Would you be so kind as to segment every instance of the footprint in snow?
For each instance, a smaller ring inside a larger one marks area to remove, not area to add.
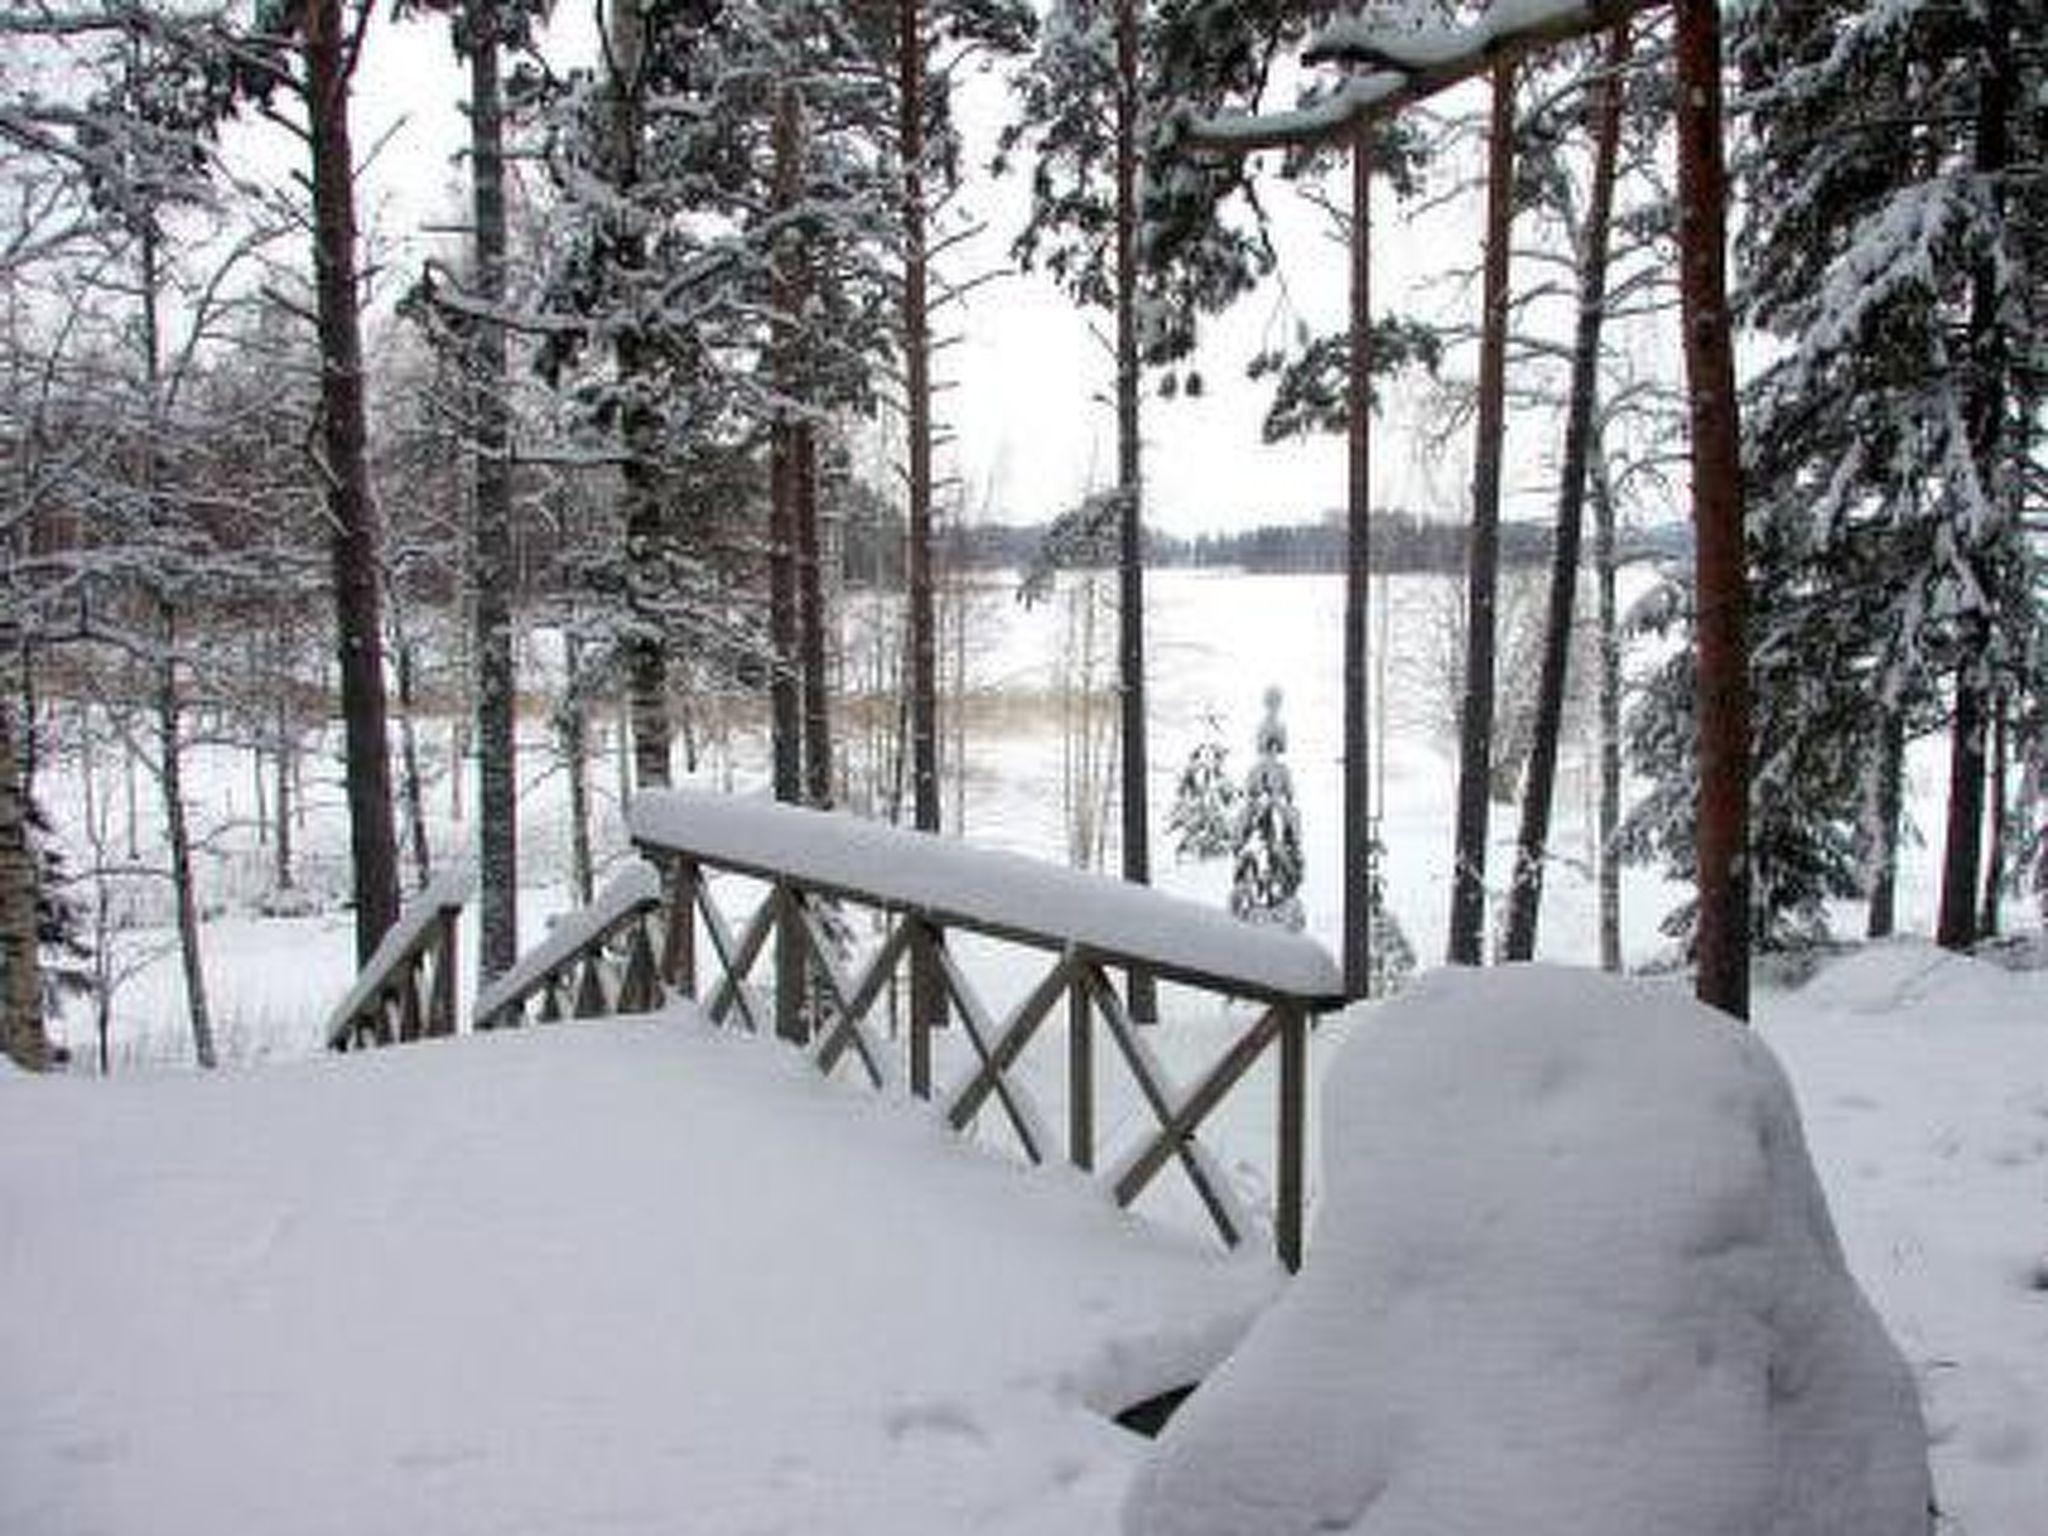
[[[884,1429],[890,1439],[900,1442],[918,1436],[964,1439],[978,1444],[987,1442],[987,1433],[966,1405],[955,1400],[935,1399],[906,1405],[891,1411],[884,1419]]]

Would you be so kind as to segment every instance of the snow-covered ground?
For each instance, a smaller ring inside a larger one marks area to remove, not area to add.
[[[1275,1266],[1142,1225],[1062,1178],[1025,1178],[907,1108],[821,1082],[798,1057],[679,1018],[472,1038],[201,1079],[5,1082],[0,1143],[0,1529],[13,1536],[473,1532],[1030,1532],[1050,1536],[1107,1528],[1139,1444],[1107,1415],[1210,1369],[1276,1282]]]
[[[950,1536],[966,1530],[1106,1534],[1146,1447],[1105,1415],[1214,1365],[1278,1281],[1270,1262],[1118,1214],[1076,1175],[1022,1171],[951,1137],[917,1108],[816,1079],[793,1054],[679,1018],[538,1030],[217,1074],[0,1082],[0,1529],[12,1533],[532,1531],[857,1532]],[[1762,1032],[1788,1065],[1850,1263],[1920,1378],[1946,1531],[1962,1536],[2032,1536],[2048,1503],[2048,970],[2016,976],[1903,942],[1840,962],[1800,993],[1764,993]]]
[[[235,904],[254,887],[247,762],[204,757],[195,779],[221,913],[205,927],[209,976],[228,1073],[134,1072],[185,1060],[175,969],[162,959],[125,981],[115,1000],[115,1081],[0,1082],[0,1532],[40,1532],[220,1530],[660,1530],[1107,1531],[1140,1447],[1096,1411],[1202,1364],[1233,1336],[1272,1272],[1261,1262],[1218,1266],[1191,1236],[1141,1235],[1068,1175],[1032,1174],[941,1140],[920,1114],[816,1084],[750,1043],[630,1026],[435,1044],[348,1061],[305,1061],[352,976],[345,913],[259,919]],[[1758,1025],[1786,1063],[1851,1264],[1920,1377],[1948,1533],[2035,1536],[2048,1505],[2048,969],[2017,975],[1904,941],[1837,960],[1801,990],[1760,989]],[[1173,861],[1163,828],[1174,775],[1213,710],[1242,772],[1264,686],[1282,683],[1307,844],[1309,932],[1331,945],[1337,932],[1339,582],[1173,571],[1152,580],[1154,866],[1168,890],[1220,907],[1226,872]],[[1437,952],[1446,909],[1452,774],[1430,659],[1442,583],[1390,583],[1383,808],[1390,902],[1424,955]],[[969,660],[977,688],[1027,702],[972,739],[966,828],[973,841],[1045,857],[1061,850],[1061,746],[1051,706],[1061,617],[994,602],[996,640]],[[1581,964],[1594,954],[1583,776],[1569,747],[1541,953]],[[525,768],[528,943],[560,909],[561,783],[536,745]],[[1255,1182],[1272,1130],[1258,1073],[1215,1122],[1223,1162]],[[1637,965],[1658,954],[1657,920],[1678,894],[1652,872],[1631,871],[1625,889],[1625,953]],[[1212,1059],[1230,1021],[1173,1015],[1157,1047],[1175,1065]],[[317,862],[343,846],[333,789],[316,782],[304,849]],[[1931,849],[1908,850],[1901,916],[1923,931],[1931,919]],[[967,947],[994,1005],[1019,984],[996,952]],[[1912,796],[1929,826],[1942,763],[1915,757]],[[743,789],[759,781],[759,744],[742,735],[729,775]],[[442,787],[435,795],[438,846],[462,844]],[[1338,1018],[1318,1036],[1314,1071],[1354,1027]],[[45,790],[64,825],[78,786],[50,776]],[[615,805],[600,822],[611,858],[624,854]],[[122,937],[125,958],[162,942],[141,929]],[[70,1043],[89,1059],[90,1021],[73,1016]],[[1181,1217],[1169,1180],[1155,1215]]]

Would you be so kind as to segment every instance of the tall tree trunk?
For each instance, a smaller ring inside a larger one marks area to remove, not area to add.
[[[933,563],[933,403],[928,282],[929,260],[924,172],[926,67],[923,0],[898,0],[898,66],[899,148],[902,159],[904,266],[902,327],[906,377],[906,458],[908,517],[906,564],[908,653],[907,702],[913,824],[919,831],[938,833],[941,823]],[[944,1018],[944,1000],[936,956],[928,944],[913,947],[910,1004],[914,1018],[936,1024]]]
[[[1699,804],[1696,852],[1698,890],[1696,995],[1705,1003],[1745,1020],[1749,1010],[1749,880],[1747,870],[1750,704],[1743,504],[1732,338],[1725,277],[1727,182],[1724,161],[1719,0],[1676,0],[1681,299],[1688,392],[1696,561]]]
[[[1467,553],[1466,655],[1461,705],[1456,828],[1447,958],[1453,964],[1480,965],[1484,943],[1495,681],[1496,612],[1502,467],[1505,431],[1505,387],[1514,173],[1514,66],[1504,62],[1493,72],[1482,314],[1471,530]]]
[[[1966,950],[1981,935],[1976,904],[1982,854],[1987,729],[1991,715],[1993,616],[1979,609],[1964,616],[1956,677],[1945,848],[1936,937],[1943,947]],[[1973,274],[1969,324],[1968,433],[1975,475],[1987,508],[1998,507],[2006,404],[2006,347],[1999,312],[1999,280],[1992,256],[1984,257]],[[1990,187],[1995,206],[2003,207],[2002,177],[2011,159],[2011,119],[2014,103],[2011,0],[1987,0],[1984,22],[1984,48],[1972,167]],[[1963,558],[1975,566],[1974,549],[1964,549]],[[1980,591],[1992,592],[1992,582],[1979,580]]]
[[[1896,703],[1886,706],[1871,790],[1871,861],[1866,935],[1873,940],[1888,937],[1894,932],[1896,917],[1897,872],[1903,795],[1905,729],[1903,709]]]
[[[491,317],[475,323],[470,354],[473,409],[473,630],[476,738],[478,746],[479,981],[488,981],[514,964],[518,949],[516,694],[512,615],[512,484],[509,444],[507,339],[503,325]],[[505,293],[506,227],[500,46],[495,0],[464,0],[470,71],[470,132],[473,247],[471,282],[478,302],[495,312]],[[458,758],[450,778],[459,784],[464,772]]]
[[[1370,215],[1371,148],[1365,132],[1352,145],[1352,210],[1350,236],[1350,337],[1348,389],[1348,481],[1346,598],[1343,629],[1343,772],[1342,967],[1347,996],[1366,997],[1371,986],[1376,850],[1372,808],[1367,653],[1371,566],[1370,535],[1371,220]]]
[[[1591,195],[1581,242],[1578,310],[1545,635],[1532,744],[1527,767],[1504,950],[1509,961],[1528,961],[1534,955],[1572,643],[1587,482],[1592,447],[1623,89],[1618,76],[1628,57],[1628,33],[1624,26],[1612,35],[1594,91],[1595,157]]]
[[[670,784],[671,728],[668,709],[667,564],[669,545],[658,414],[639,385],[648,370],[648,346],[644,338],[628,327],[614,341],[614,364],[625,405],[620,415],[624,501],[626,632],[621,643],[633,778],[637,788],[666,788]],[[607,0],[604,43],[609,72],[608,131],[612,178],[623,199],[640,181],[646,21],[643,0]],[[644,241],[636,229],[613,230],[621,267],[634,272],[645,265]]]
[[[176,608],[168,599],[158,599],[163,651],[158,663],[156,709],[161,768],[160,773],[182,975],[186,991],[188,1017],[198,1066],[212,1070],[218,1063],[202,956],[191,839],[183,789],[183,753],[182,710],[178,677]]]
[[[273,747],[274,785],[273,803],[275,814],[273,852],[274,877],[278,890],[287,891],[293,888],[295,878],[293,826],[295,761],[297,746],[289,665],[292,648],[287,642],[280,650],[276,697],[274,703],[274,738]]]
[[[907,587],[910,664],[909,688],[913,819],[916,829],[934,832],[940,829],[940,802],[933,563],[932,488],[933,395],[931,377],[927,227],[924,173],[925,46],[923,0],[898,0],[898,69],[899,131],[903,181],[904,275],[902,322],[906,375],[906,456],[908,511]]]
[[[349,109],[352,71],[366,4],[357,4],[350,26],[344,27],[342,0],[306,0],[303,25],[314,205],[314,253],[321,362],[322,438],[328,494],[351,840],[357,959],[365,963],[398,915],[399,901],[384,679],[378,521],[368,470]]]
[[[413,863],[416,889],[424,889],[431,878],[431,857],[425,817],[424,787],[421,778],[416,723],[416,646],[410,638],[401,636],[395,641],[400,749],[400,789],[405,812],[409,849]]]
[[[812,423],[798,421],[792,434],[793,470],[792,502],[797,546],[805,795],[807,804],[828,809],[833,800],[828,629],[823,550],[819,519],[817,441]]]
[[[1599,793],[1598,814],[1599,948],[1601,969],[1618,974],[1623,968],[1621,941],[1621,864],[1618,847],[1622,791],[1621,714],[1621,644],[1617,595],[1618,556],[1615,497],[1596,430],[1593,452],[1591,489],[1595,516],[1595,552],[1599,640]]]
[[[798,500],[797,427],[788,405],[782,405],[771,427],[771,485],[769,542],[771,675],[770,680],[774,795],[779,802],[796,804],[803,794],[802,717],[799,650],[801,625],[797,543]],[[800,397],[794,318],[802,303],[792,231],[778,234],[772,259],[773,307],[777,316],[773,366],[778,390],[786,402]],[[773,124],[774,202],[779,211],[794,208],[801,194],[802,110],[796,88],[786,83],[777,89]]]
[[[588,716],[582,679],[582,641],[572,627],[568,635],[566,661],[568,687],[558,716],[562,751],[566,762],[569,800],[572,884],[578,906],[589,907],[594,895],[588,776]]]
[[[161,649],[156,659],[155,700],[162,791],[182,978],[197,1064],[211,1071],[217,1061],[203,961],[190,832],[183,788],[184,751],[177,604],[161,584],[154,593]],[[146,441],[138,471],[152,522],[164,517],[169,488],[163,460],[164,442],[162,355],[160,236],[154,224],[145,219],[139,238],[142,360],[148,419]]]
[[[1121,833],[1123,879],[1145,885],[1150,879],[1144,626],[1144,568],[1140,418],[1141,370],[1138,337],[1139,112],[1142,90],[1138,0],[1118,0],[1116,19],[1117,102],[1116,107],[1116,398],[1119,495],[1119,642]],[[1128,986],[1130,1014],[1141,1023],[1157,1019],[1156,985],[1148,972],[1132,970]]]
[[[27,796],[22,765],[24,753],[23,718],[19,710],[20,686],[15,671],[20,659],[20,641],[11,621],[0,621],[0,1051],[25,1071],[43,1071],[51,1064],[52,1053],[43,1018],[37,907],[38,870],[30,837]]]
[[[1987,792],[1990,824],[1980,926],[1983,937],[1996,938],[2001,932],[2001,901],[2006,874],[2007,854],[2009,751],[2007,695],[2001,693],[1994,699],[1991,729],[1992,749]]]

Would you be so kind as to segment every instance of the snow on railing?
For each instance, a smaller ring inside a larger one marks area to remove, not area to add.
[[[636,859],[614,876],[589,907],[567,913],[555,922],[544,941],[477,993],[472,1014],[480,1029],[522,1023],[528,1002],[540,999],[539,1020],[647,1011],[659,1005],[660,991],[645,920],[659,908],[663,894],[657,870]],[[626,950],[624,965],[613,982],[606,957],[614,942],[623,939]]]
[[[456,1025],[457,956],[455,926],[474,885],[467,873],[448,872],[433,879],[402,911],[340,1004],[331,1013],[324,1032],[329,1048],[339,1051],[454,1033]]]
[[[1256,926],[1151,889],[851,817],[696,792],[654,791],[634,797],[628,819],[636,843],[668,876],[660,979],[701,1001],[708,1017],[801,1044],[827,1075],[851,1056],[878,1088],[896,1079],[895,1054],[869,1021],[906,966],[909,973],[908,1070],[911,1093],[936,1102],[954,1129],[966,1131],[985,1107],[997,1107],[1032,1163],[1058,1155],[1055,1133],[1016,1068],[1036,1033],[1065,1001],[1066,1159],[1093,1171],[1097,1156],[1096,1038],[1104,1030],[1156,1126],[1102,1177],[1118,1204],[1130,1206],[1168,1163],[1178,1163],[1224,1241],[1236,1246],[1251,1229],[1228,1178],[1197,1137],[1201,1126],[1273,1046],[1278,1053],[1273,1232],[1280,1259],[1298,1266],[1304,1240],[1307,1040],[1311,1018],[1343,1003],[1341,976],[1327,951],[1303,936]],[[1110,980],[1112,971],[1140,971],[1210,994],[1262,1004],[1254,1020],[1191,1087],[1173,1084]],[[948,940],[955,931],[1050,955],[1051,965],[1004,1017],[989,1012]],[[765,882],[767,898],[735,929],[712,896],[710,872]],[[972,1055],[959,1082],[934,1095],[933,1035],[951,1019]],[[865,956],[855,957],[842,910],[851,904],[877,913],[882,937]],[[708,992],[699,992],[699,920],[718,975]],[[764,998],[748,977],[772,949],[772,980]]]

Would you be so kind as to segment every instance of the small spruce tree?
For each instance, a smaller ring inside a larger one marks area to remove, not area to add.
[[[1386,902],[1382,872],[1384,849],[1376,835],[1372,841],[1369,871],[1368,911],[1371,927],[1371,961],[1367,995],[1374,997],[1388,996],[1401,989],[1416,969],[1416,954],[1403,926]]]
[[[1248,922],[1277,925],[1297,932],[1305,924],[1299,893],[1304,868],[1298,811],[1295,804],[1290,771],[1283,760],[1287,742],[1286,729],[1280,717],[1281,689],[1270,686],[1265,695],[1265,713],[1255,737],[1256,760],[1246,777],[1236,829],[1234,877],[1229,910]]]
[[[1169,829],[1175,834],[1177,856],[1202,860],[1220,857],[1235,847],[1237,789],[1230,779],[1226,762],[1228,750],[1222,739],[1220,723],[1212,712],[1204,716],[1205,735],[1193,748],[1179,778],[1175,801],[1169,817]]]

